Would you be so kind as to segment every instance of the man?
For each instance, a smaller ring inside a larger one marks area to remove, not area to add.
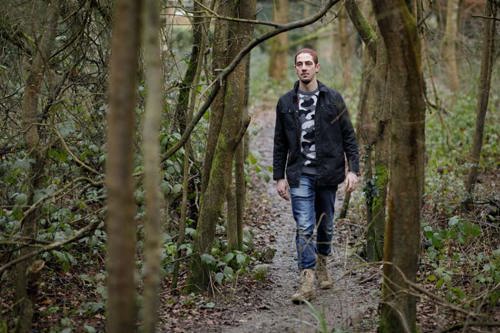
[[[350,192],[357,186],[359,171],[359,154],[354,131],[343,99],[338,92],[327,87],[317,80],[316,76],[320,69],[317,53],[314,49],[303,48],[295,54],[295,69],[298,79],[293,88],[279,99],[276,109],[276,117],[273,159],[273,179],[277,181],[276,186],[278,194],[285,200],[291,200],[293,216],[296,222],[296,243],[301,283],[299,289],[291,298],[295,304],[314,298],[316,278],[321,289],[332,288],[332,282],[327,269],[327,257],[331,252],[335,196],[338,185],[345,180],[345,190]],[[348,171],[345,175],[345,162],[346,158],[348,163]],[[317,228],[316,240],[312,237],[316,226]]]

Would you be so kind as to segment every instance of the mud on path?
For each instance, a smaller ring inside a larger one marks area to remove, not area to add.
[[[377,268],[366,267],[352,252],[350,245],[354,244],[361,228],[350,220],[337,220],[333,248],[333,254],[329,259],[328,268],[335,282],[333,290],[318,290],[316,299],[311,302],[314,309],[310,309],[307,305],[294,305],[289,299],[298,286],[298,273],[295,248],[295,223],[291,214],[290,204],[279,197],[276,193],[273,180],[267,183],[262,180],[257,194],[263,202],[268,202],[271,217],[261,229],[263,233],[268,233],[266,238],[271,240],[268,245],[276,250],[269,272],[270,287],[255,291],[260,302],[254,309],[235,311],[232,315],[232,326],[219,327],[216,331],[236,333],[247,332],[317,332],[320,324],[313,314],[314,310],[326,320],[328,331],[333,331],[334,328],[350,332],[369,332],[375,330],[377,324],[373,322],[379,297],[379,284]],[[259,155],[259,162],[264,166],[272,165],[272,152],[275,114],[273,106],[261,106],[252,115],[250,148]],[[341,206],[343,197],[342,186],[339,186],[336,205],[338,213]],[[259,234],[260,230],[255,230],[256,236],[262,238]]]

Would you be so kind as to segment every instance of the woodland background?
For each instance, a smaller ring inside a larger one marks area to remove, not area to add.
[[[247,131],[253,112],[273,112],[276,99],[292,86],[295,79],[292,60],[296,49],[307,45],[320,51],[321,81],[343,93],[356,127],[361,150],[363,177],[359,195],[347,196],[341,216],[362,227],[363,238],[353,249],[359,258],[383,266],[379,273],[383,276],[380,315],[373,320],[382,332],[416,331],[416,299],[424,296],[450,311],[448,331],[492,331],[499,328],[500,270],[499,125],[500,121],[498,0],[265,1],[209,0],[192,1],[70,0],[5,0],[0,15],[0,117],[0,332],[97,332],[154,331],[157,326],[160,289],[175,303],[181,293],[185,307],[194,307],[201,296],[203,307],[210,307],[212,294],[228,285],[238,288],[238,279],[267,280],[261,264],[269,261],[267,248],[254,246],[252,228],[244,227],[253,208],[248,205],[258,178],[270,181],[270,166],[262,164],[257,153],[247,149],[254,133]]]

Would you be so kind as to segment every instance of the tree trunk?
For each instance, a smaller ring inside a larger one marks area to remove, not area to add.
[[[425,105],[423,95],[423,79],[420,60],[420,47],[414,18],[403,0],[373,0],[372,2],[380,31],[386,45],[389,68],[389,97],[388,105],[391,105],[391,142],[390,171],[387,217],[385,233],[382,302],[379,332],[416,332],[416,299],[410,293],[409,287],[402,275],[410,281],[414,282],[416,278],[420,236],[420,215],[424,175],[424,157],[425,139],[424,135],[425,115]]]
[[[288,71],[288,33],[283,33],[271,39],[271,45],[270,58],[268,72],[270,78],[277,81],[282,81],[287,79]],[[288,23],[288,17],[289,5],[288,0],[273,0],[273,21],[279,23]]]
[[[389,178],[390,134],[391,118],[390,110],[387,107],[389,99],[389,93],[390,89],[388,81],[390,76],[389,71],[386,50],[384,43],[380,42],[377,45],[377,60],[375,65],[373,82],[369,96],[370,100],[369,105],[373,105],[375,111],[372,113],[376,131],[372,142],[374,151],[372,175],[372,200],[370,209],[372,218],[369,222],[369,226],[367,234],[367,259],[371,261],[380,261],[383,257],[384,232],[386,217],[386,208],[387,186]]]
[[[109,111],[107,116],[108,132],[106,173],[107,199],[108,214],[106,223],[107,227],[107,250],[108,292],[106,332],[113,333],[132,332],[136,331],[137,316],[136,289],[134,278],[135,267],[136,235],[135,206],[134,195],[133,168],[135,115],[137,84],[138,55],[140,46],[140,21],[142,2],[133,0],[117,0],[115,10],[111,48],[109,92]]]
[[[191,143],[189,139],[186,142],[184,149],[183,172],[183,188],[180,218],[178,232],[178,236],[176,244],[176,253],[174,267],[172,275],[172,290],[176,293],[180,263],[179,259],[181,255],[180,247],[184,241],[185,237],[185,232],[188,214],[188,195],[189,190]],[[196,59],[191,54],[191,59],[196,66],[194,75],[192,79],[192,86],[197,86],[199,82],[201,70],[204,62],[204,55],[202,51],[205,47],[206,37],[202,30],[204,29],[208,32],[209,21],[207,22],[200,18],[193,18],[194,22],[193,31],[193,44],[197,44],[197,48],[193,45],[192,52],[196,52]],[[186,105],[186,122],[191,122],[193,112],[197,96],[197,89],[190,89],[190,97],[188,105]],[[199,10],[203,1],[199,2],[195,2],[194,7],[195,11]],[[198,28],[194,29],[196,25]]]
[[[360,136],[360,141],[366,145],[368,149],[363,149],[366,156],[364,169],[365,169],[367,216],[367,227],[365,255],[369,261],[381,261],[383,254],[383,235],[385,226],[386,190],[388,179],[389,136],[390,116],[386,108],[388,70],[385,46],[380,40],[378,33],[367,21],[357,6],[355,0],[347,0],[345,4],[350,18],[366,46],[366,54],[363,59],[363,74],[360,104],[360,122],[358,126],[358,132]]]
[[[494,2],[489,0],[486,6],[486,11],[485,16],[490,19],[484,19],[484,40],[482,53],[481,70],[478,87],[477,116],[472,149],[470,155],[471,167],[465,183],[466,196],[465,205],[470,205],[475,184],[477,180],[479,163],[481,154],[485,120],[488,105],[492,71],[494,61],[495,37],[495,29],[497,12],[497,8]]]
[[[203,33],[203,26],[205,18],[196,14],[192,19],[193,42],[191,52],[189,63],[182,82],[179,88],[179,95],[178,95],[174,118],[178,125],[178,129],[180,133],[184,132],[187,122],[186,117],[190,96],[190,92],[194,89],[193,84],[198,65],[199,53],[203,53],[201,42]],[[199,1],[195,1],[193,5],[193,12],[198,13],[204,8],[200,6]]]
[[[446,72],[446,81],[449,88],[455,94],[459,89],[459,84],[458,69],[456,55],[457,27],[458,23],[457,19],[458,15],[458,8],[459,0],[447,0],[446,21],[446,25],[441,48],[441,52]]]
[[[41,186],[43,172],[45,164],[45,155],[39,132],[39,113],[38,104],[42,80],[46,71],[56,35],[56,31],[59,9],[59,1],[53,1],[48,4],[46,27],[39,45],[35,48],[32,62],[26,82],[21,111],[24,131],[24,138],[29,156],[33,162],[27,178],[30,182],[27,193],[29,206],[34,203],[34,191]],[[36,289],[29,286],[35,286],[37,274],[32,274],[37,262],[30,259],[19,263],[16,267],[15,296],[17,305],[16,309],[18,320],[16,331],[22,333],[31,332],[32,321]],[[25,216],[20,232],[22,237],[29,239],[37,239],[37,223],[39,215],[39,209],[34,209]],[[23,256],[33,250],[30,246],[25,246],[20,251],[19,256]]]
[[[202,195],[206,190],[210,175],[217,142],[221,127],[224,111],[224,97],[227,83],[223,81],[217,95],[211,105],[209,125],[207,142],[202,173],[201,190]],[[212,64],[214,77],[218,75],[220,71],[226,67],[230,62],[228,55],[228,21],[221,19],[216,19],[215,24],[213,42],[213,57]],[[217,12],[222,16],[231,16],[230,7],[226,1],[218,1]]]
[[[163,200],[160,186],[162,179],[160,161],[160,144],[159,140],[161,119],[163,108],[163,80],[160,44],[160,19],[159,0],[145,0],[143,21],[144,33],[144,57],[145,77],[147,93],[143,129],[144,180],[146,214],[145,221],[144,257],[143,333],[154,333],[158,319],[159,290],[161,275],[161,237],[162,233],[160,208]]]
[[[247,186],[245,174],[245,162],[248,156],[249,144],[249,135],[246,131],[244,136],[239,144],[235,154],[235,173],[237,214],[236,214],[238,230],[238,240],[239,248],[241,249],[243,245],[243,232],[244,216],[246,204],[246,196]],[[246,62],[245,79],[246,79],[245,86],[245,91],[243,107],[243,113],[242,115],[243,119],[249,119],[248,108],[250,73],[250,59],[251,55],[250,53],[245,61]],[[255,13],[250,17],[255,19]]]
[[[229,178],[227,182],[226,196],[227,208],[227,226],[226,230],[228,245],[228,250],[236,250],[240,249],[238,237],[238,227],[237,212],[236,193],[237,189],[235,183],[235,177],[233,176],[232,167],[234,164],[234,160],[231,166],[231,170],[227,176]]]
[[[215,228],[221,213],[229,182],[231,178],[234,153],[241,139],[242,123],[242,107],[245,97],[245,77],[246,67],[245,63],[240,63],[233,72],[229,75],[224,98],[224,113],[220,133],[218,139],[207,187],[202,199],[198,221],[197,230],[194,246],[194,255],[191,266],[193,271],[190,280],[191,287],[196,290],[206,290],[209,284],[209,271],[207,266],[201,259],[201,255],[210,251],[215,234]],[[246,43],[250,34],[244,32],[253,27],[247,23],[231,22],[229,30],[230,34],[229,39],[232,43],[228,47],[231,56],[235,56]],[[255,10],[255,2],[240,2],[235,0],[228,5],[231,10],[231,16],[243,18],[253,17]]]
[[[339,27],[339,38],[340,46],[339,50],[342,68],[343,85],[344,89],[351,85],[351,58],[353,55],[352,44],[350,38],[348,26],[348,22],[347,15],[345,11],[341,11],[338,19]]]
[[[228,199],[234,200],[234,204],[228,200],[228,244],[231,249],[241,249],[243,244],[242,240],[243,222],[243,217],[245,202],[246,182],[245,184],[244,166],[245,154],[244,150],[246,137],[243,137],[239,143],[234,154],[234,180],[228,180],[230,185],[228,188]],[[228,84],[234,87],[234,93],[226,99],[226,107],[239,110],[241,117],[240,122],[241,126],[245,126],[248,116],[247,104],[248,105],[250,55],[247,55],[238,66],[233,73],[228,79]],[[248,24],[239,24],[234,27],[234,34],[237,38],[238,42],[233,44],[234,46],[230,52],[234,55],[238,53],[242,47],[250,41],[253,31],[253,26]],[[241,18],[250,19],[255,19],[256,0],[252,0],[240,5],[239,14]]]

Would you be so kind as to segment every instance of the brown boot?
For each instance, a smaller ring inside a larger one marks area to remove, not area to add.
[[[319,286],[322,289],[329,289],[333,286],[333,282],[330,277],[328,273],[327,264],[327,256],[325,256],[318,254],[317,258],[316,267],[316,274]]]
[[[301,284],[298,291],[292,296],[292,302],[296,304],[300,304],[307,300],[308,301],[314,298],[315,294],[315,275],[313,269],[303,269],[300,274],[300,282]]]

